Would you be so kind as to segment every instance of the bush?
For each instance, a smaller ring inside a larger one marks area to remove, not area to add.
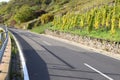
[[[47,13],[49,14],[45,14],[40,17],[41,21],[42,25],[43,24],[53,21],[54,17],[53,14]]]

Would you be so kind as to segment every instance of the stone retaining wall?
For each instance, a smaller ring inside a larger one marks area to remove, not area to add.
[[[0,80],[9,80],[9,71],[11,59],[11,39],[9,38],[8,42],[3,55],[0,65]]]
[[[107,40],[93,38],[84,36],[73,35],[73,34],[61,32],[60,31],[46,30],[45,33],[46,34],[58,37],[65,39],[67,39],[71,41],[77,42],[87,46],[95,48],[104,50],[115,54],[120,54],[120,42],[107,41]]]

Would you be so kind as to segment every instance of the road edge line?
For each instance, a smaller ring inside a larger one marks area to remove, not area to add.
[[[100,71],[91,66],[86,63],[84,63],[84,65],[98,73],[103,76],[109,80],[115,80],[113,79]]]
[[[30,80],[29,77],[27,68],[26,64],[23,53],[20,46],[18,41],[16,37],[11,33],[13,37],[18,48],[19,53],[22,66],[23,70],[24,78],[24,80]]]

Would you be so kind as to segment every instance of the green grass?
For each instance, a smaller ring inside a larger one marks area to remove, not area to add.
[[[11,62],[10,66],[9,75],[10,80],[12,80],[16,78],[19,80],[23,80],[23,76],[22,73],[23,75],[21,68],[20,60],[17,46],[13,37],[11,33],[10,32],[10,36],[12,44],[10,45],[12,45],[11,48],[11,54],[12,52],[11,57]]]
[[[68,33],[81,36],[87,36],[93,38],[101,39],[111,41],[120,42],[120,29],[117,29],[115,34],[111,34],[110,31],[102,30],[103,29],[99,30],[93,30],[89,33],[86,29],[78,30],[80,29],[75,29],[73,30],[59,30],[59,31]],[[59,29],[53,28],[49,28],[52,30],[57,30]]]
[[[40,34],[44,33],[45,29],[49,28],[50,26],[51,28],[52,23],[46,23],[48,24],[44,24],[37,27],[34,27],[30,30],[33,32],[39,33]]]
[[[120,37],[119,33],[120,35],[120,31],[117,30],[115,34],[111,34],[109,30],[107,33],[106,31],[92,31],[88,36],[96,38],[98,38],[111,41],[120,42]]]
[[[93,30],[93,31],[89,33],[90,32],[84,31],[79,32],[81,31],[74,31],[71,33],[77,34],[83,36],[88,36],[94,38],[102,39],[111,41],[120,42],[120,31],[117,30],[115,34],[111,34],[108,30],[108,32],[104,31],[97,31]]]
[[[52,26],[52,25],[51,21],[50,23],[44,24],[37,27],[35,27],[32,29],[30,30],[33,32],[39,33],[40,34],[45,33],[43,32],[47,29],[56,30],[63,32],[70,33],[75,35],[86,36],[90,37],[95,38],[106,40],[111,41],[120,42],[120,29],[117,29],[115,34],[111,34],[110,31],[105,30],[104,28],[102,29],[95,30],[94,28],[90,33],[89,33],[87,29],[80,29],[82,30],[78,29],[66,30],[62,30]]]

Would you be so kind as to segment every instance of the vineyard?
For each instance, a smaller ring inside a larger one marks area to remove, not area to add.
[[[120,13],[120,0],[115,0],[114,5],[110,6],[112,5],[103,5],[105,6],[98,8],[100,7],[96,7],[88,11],[83,13],[79,13],[69,12],[65,15],[61,17],[62,16],[56,17],[55,17],[54,21],[51,23],[53,23],[53,27],[51,27],[51,29],[56,30],[61,30],[59,31],[74,33],[80,35],[87,36],[91,36],[91,37],[93,36],[97,38],[110,39],[108,40],[120,41]],[[115,38],[116,37],[118,38]]]
[[[53,30],[58,30],[64,32],[82,36],[88,36],[90,37],[103,39],[107,40],[118,41],[120,42],[120,0],[9,0],[11,1],[7,3],[5,2],[1,2],[0,5],[0,23],[2,23],[6,24],[10,26],[14,26],[19,28],[28,29],[32,29],[32,31],[38,31],[38,33],[42,33],[47,29],[49,28]],[[45,26],[48,25],[48,27]],[[52,25],[51,23],[52,20]]]

